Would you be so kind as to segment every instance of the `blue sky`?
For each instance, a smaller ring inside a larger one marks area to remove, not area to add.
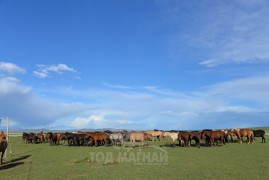
[[[269,122],[269,22],[269,2],[265,0],[239,0],[231,1],[223,0],[217,1],[203,0],[199,1],[157,0],[148,1],[140,0],[126,0],[104,1],[90,0],[68,1],[0,0],[0,116],[4,125],[7,115],[12,119],[11,128],[41,128],[64,129],[100,128],[150,129],[190,129],[268,126]]]

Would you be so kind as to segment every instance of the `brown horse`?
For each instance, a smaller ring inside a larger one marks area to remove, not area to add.
[[[200,148],[201,136],[202,136],[201,132],[196,131],[192,131],[191,133],[190,131],[190,138],[189,136],[190,140],[189,138],[190,144],[191,146],[191,141],[194,140],[195,140],[196,146],[196,147]]]
[[[241,143],[242,143],[243,137],[247,137],[248,141],[248,144],[253,144],[254,140],[254,134],[252,130],[250,129],[231,129],[231,132],[234,132],[236,135],[238,139],[238,142]]]
[[[134,143],[137,141],[141,141],[141,144],[143,147],[145,138],[144,132],[132,132],[130,136],[130,141],[129,148],[132,142],[132,146],[134,147]]]
[[[201,131],[201,138],[204,139],[205,143],[205,146],[207,146],[211,145],[210,137],[211,131],[214,131],[211,129],[205,129]]]
[[[217,131],[210,131],[210,136],[209,134],[211,146],[214,146],[214,143],[216,140],[221,142],[221,147],[224,143],[225,145],[225,134],[224,132],[220,130],[215,130]]]
[[[188,147],[190,146],[190,134],[191,136],[190,132],[184,131],[179,131],[178,135],[179,143],[183,148],[183,146]]]
[[[43,133],[38,133],[37,132],[36,137],[39,141],[39,142],[44,143],[45,142],[45,138]]]
[[[7,148],[7,144],[8,145],[6,140],[6,136],[2,130],[0,133],[0,152],[2,152],[1,157],[1,165],[3,162],[3,156]]]
[[[93,141],[96,147],[98,142],[98,141],[102,143],[100,144],[105,144],[107,147],[107,142],[109,138],[108,134],[101,132],[100,133],[96,132],[94,133],[88,132],[87,131],[86,136],[88,136],[91,141],[92,139],[92,147],[93,145]]]

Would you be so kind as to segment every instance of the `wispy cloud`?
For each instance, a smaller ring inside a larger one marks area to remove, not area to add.
[[[111,88],[122,89],[132,89],[132,87],[126,86],[125,85],[111,84],[106,82],[102,82],[102,84],[106,86]]]
[[[20,67],[17,65],[13,63],[7,62],[0,62],[0,70],[6,72],[14,74],[15,73],[25,73],[26,71],[24,68]]]
[[[1,102],[0,107],[5,116],[11,116],[15,126],[26,127],[41,126],[45,127],[66,128],[105,128],[148,129],[158,128],[163,129],[186,129],[219,128],[268,125],[269,105],[269,96],[268,92],[269,86],[269,75],[264,74],[263,76],[256,76],[228,81],[210,85],[199,90],[186,93],[178,91],[160,88],[156,86],[132,87],[129,89],[109,89],[105,88],[101,89],[81,89],[71,88],[55,89],[53,94],[69,97],[76,97],[77,103],[64,103],[46,96],[45,97],[34,93],[31,87],[24,85],[17,79],[13,77],[0,78],[0,98]]]
[[[208,0],[205,0],[198,3],[193,1],[184,2],[180,1],[169,1],[168,6],[162,6],[163,9],[166,9],[167,15],[166,23],[172,24],[174,29],[178,28],[171,37],[171,43],[174,54],[187,52],[191,49],[196,51],[195,55],[189,54],[185,55],[199,62],[198,64],[208,67],[214,67],[226,64],[267,63],[269,62],[269,54],[268,50],[269,43],[269,39],[267,35],[269,31],[269,25],[268,20],[269,12],[268,10],[269,2],[265,0],[236,0],[228,3],[222,0],[213,2]]]
[[[77,73],[77,69],[76,71],[75,69],[64,64],[52,65],[47,65],[40,64],[36,65],[38,68],[38,70],[34,71],[34,74],[39,77],[42,78],[46,78],[50,76],[48,75],[52,72],[56,73],[61,74],[65,72]]]
[[[235,99],[239,100],[239,99],[247,101],[252,101],[261,104],[268,104],[269,98],[269,93],[265,90],[269,88],[269,75],[267,74],[262,75],[264,76],[256,76],[238,79],[233,80],[219,83],[205,87],[207,89],[207,93],[212,96],[218,96],[223,98],[224,99],[229,100]]]
[[[79,117],[84,121],[72,121],[73,125],[83,123],[87,124],[90,127],[108,127],[108,125],[115,128],[119,127],[130,128],[135,127],[139,129],[161,128],[172,129],[222,128],[237,127],[242,127],[247,124],[252,126],[265,125],[269,123],[266,117],[269,113],[269,96],[267,91],[269,84],[268,75],[251,77],[234,80],[211,85],[203,88],[199,91],[195,91],[186,93],[149,86],[129,89],[125,91],[116,89],[112,90],[103,89],[93,90],[95,89],[85,91],[81,90],[66,91],[66,93],[75,94],[80,99],[88,99],[88,101],[93,102],[95,106],[102,108],[91,111],[90,114],[101,116],[101,120],[98,123],[88,118],[92,116],[85,116]],[[115,120],[124,120],[129,123],[121,124]],[[258,123],[255,119],[259,119]]]
[[[202,61],[200,64],[212,67],[229,63],[237,64],[250,63],[269,63],[269,54],[266,47],[269,45],[269,39],[266,35],[269,30],[269,26],[266,18],[269,14],[267,8],[269,4],[267,1],[237,1],[234,3],[229,4],[225,3],[217,3],[215,7],[217,9],[212,9],[205,14],[209,19],[205,18],[205,20],[210,20],[202,28],[200,36],[201,36],[201,40],[212,43],[208,48],[212,51],[209,54],[209,59]]]
[[[42,78],[47,78],[48,77],[48,73],[46,72],[38,71],[34,71],[34,74],[39,77]]]

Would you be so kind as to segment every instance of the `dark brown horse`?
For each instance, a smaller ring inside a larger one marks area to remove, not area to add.
[[[183,148],[183,146],[188,147],[190,146],[190,134],[191,136],[190,132],[184,131],[179,131],[178,135],[179,143]]]
[[[262,139],[262,143],[265,143],[266,142],[265,137],[265,131],[260,129],[258,130],[253,130],[254,136],[255,137],[261,137]]]
[[[200,148],[200,143],[202,134],[201,136],[201,132],[196,131],[192,131],[191,133],[190,131],[190,144],[191,146],[191,141],[194,140],[196,144],[196,147]]]
[[[6,137],[6,136],[2,130],[0,133],[0,152],[2,152],[1,157],[1,165],[3,162],[3,156],[7,148],[8,142],[7,144]]]

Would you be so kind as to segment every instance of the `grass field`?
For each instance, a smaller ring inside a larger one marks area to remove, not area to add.
[[[261,144],[261,139],[257,139],[253,145],[233,143],[229,143],[222,147],[204,147],[198,148],[192,147],[188,148],[178,147],[173,148],[169,146],[170,141],[168,140],[161,142],[146,142],[150,144],[142,148],[137,147],[133,148],[97,147],[70,147],[61,145],[55,146],[49,146],[48,143],[44,144],[23,144],[21,137],[13,137],[9,146],[7,156],[4,160],[6,164],[0,165],[0,175],[1,179],[79,179],[173,179],[268,179],[269,175],[269,143]],[[10,146],[13,153],[9,154]]]

